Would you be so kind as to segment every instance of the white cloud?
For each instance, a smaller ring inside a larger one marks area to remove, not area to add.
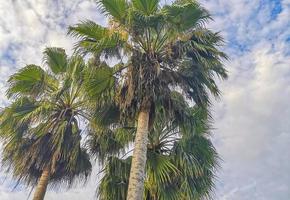
[[[211,26],[216,30],[220,27],[226,32],[226,37],[229,42],[226,50],[231,58],[228,67],[230,74],[229,80],[221,85],[223,93],[222,101],[216,104],[215,109],[216,122],[215,127],[217,128],[215,138],[218,150],[224,160],[217,186],[217,199],[222,200],[229,200],[233,199],[242,200],[254,199],[263,200],[285,200],[290,198],[290,171],[290,161],[287,155],[290,149],[290,110],[289,106],[290,92],[290,67],[289,43],[286,42],[290,30],[289,25],[289,1],[281,1],[282,10],[275,19],[271,19],[271,5],[266,5],[268,1],[233,1],[222,1],[227,5],[231,5],[226,9],[235,14],[227,14],[223,16],[218,16]],[[213,13],[218,13],[222,8],[221,1],[206,1]],[[260,2],[260,9],[256,9]],[[261,6],[262,2],[266,4]]]
[[[253,70],[249,70],[245,75],[239,73],[239,70],[233,70],[232,78],[224,85],[223,92],[224,92],[223,103],[217,106],[217,111],[216,126],[218,130],[216,135],[219,139],[219,143],[218,148],[224,160],[221,176],[221,185],[218,191],[221,196],[227,196],[227,192],[231,194],[228,198],[220,198],[224,199],[264,199],[288,199],[290,194],[290,189],[287,183],[290,183],[290,174],[288,171],[290,164],[289,158],[286,156],[290,149],[290,124],[289,126],[290,114],[289,102],[290,96],[290,83],[289,70],[290,56],[283,55],[283,49],[275,51],[271,48],[271,45],[259,44],[249,52],[240,58],[232,67],[236,69],[245,64],[244,59],[250,60],[249,64]],[[247,187],[246,186],[256,181],[255,187]],[[222,112],[218,109],[221,109],[224,113],[222,117],[217,114]],[[242,190],[241,186],[246,188]]]

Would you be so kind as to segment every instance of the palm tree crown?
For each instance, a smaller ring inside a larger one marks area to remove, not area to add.
[[[122,65],[121,71],[122,75],[117,77],[120,84],[118,100],[124,112],[128,113],[137,111],[143,106],[149,103],[151,108],[158,102],[168,101],[170,98],[170,92],[174,90],[181,91],[185,97],[199,104],[204,104],[209,103],[208,90],[215,96],[219,96],[219,91],[214,79],[215,75],[221,78],[226,78],[227,74],[221,61],[227,56],[217,48],[223,41],[219,33],[215,33],[205,28],[204,24],[211,19],[209,13],[194,0],[177,0],[171,5],[160,7],[158,0],[101,0],[98,4],[102,12],[109,17],[109,27],[103,27],[91,21],[85,21],[70,28],[68,33],[80,39],[76,46],[77,50],[84,53],[92,53],[95,55],[103,55],[106,57],[117,57],[119,61],[118,66]],[[125,58],[128,62],[124,63]]]

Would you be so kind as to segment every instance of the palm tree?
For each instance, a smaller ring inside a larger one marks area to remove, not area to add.
[[[144,195],[144,199],[149,200],[162,200],[199,199],[210,198],[216,169],[218,166],[218,157],[214,147],[208,138],[210,125],[208,125],[207,114],[203,109],[196,106],[192,108],[187,107],[194,129],[188,132],[188,129],[178,128],[176,119],[166,120],[163,115],[158,115],[152,129],[149,134],[146,170],[146,174]],[[98,195],[100,200],[126,199],[127,190],[132,156],[122,157],[111,154],[108,158],[104,167],[103,174],[98,191]],[[124,143],[120,139],[120,133],[116,133],[113,137],[109,134],[98,140],[101,143],[109,138],[119,144]],[[127,141],[129,143],[132,139]]]
[[[210,103],[209,94],[218,97],[220,93],[214,77],[227,78],[227,74],[222,62],[227,56],[217,48],[223,43],[222,37],[217,33],[208,30],[205,26],[206,22],[211,19],[210,14],[194,0],[176,0],[170,5],[161,6],[158,0],[98,0],[99,9],[109,18],[109,25],[104,27],[91,21],[85,21],[69,28],[69,34],[79,39],[76,45],[76,50],[84,54],[89,53],[104,60],[111,58],[117,62],[113,70],[104,72],[103,64],[98,76],[102,78],[95,82],[96,93],[100,91],[99,87],[104,88],[107,83],[109,88],[113,80],[117,86],[115,97],[115,101],[121,111],[120,121],[137,118],[137,130],[134,145],[134,150],[130,175],[127,200],[141,200],[144,187],[148,134],[152,126],[157,107],[162,107],[170,114],[175,114],[172,110],[172,92],[180,91],[185,99],[201,106],[207,107]]]
[[[44,52],[44,58],[45,66],[28,65],[21,69],[10,77],[8,81],[9,86],[7,92],[7,96],[11,99],[12,103],[1,111],[0,118],[0,135],[4,142],[4,147],[2,155],[2,163],[17,180],[36,187],[33,199],[38,200],[44,199],[46,189],[48,184],[54,185],[64,183],[70,186],[77,180],[86,180],[90,173],[92,167],[86,150],[82,147],[81,140],[82,131],[80,128],[80,121],[88,120],[87,107],[83,93],[84,83],[87,67],[81,56],[73,56],[69,58],[63,49],[59,48],[47,48]]]

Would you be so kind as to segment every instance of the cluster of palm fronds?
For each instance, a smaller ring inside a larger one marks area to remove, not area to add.
[[[192,126],[193,130],[188,131],[188,129],[179,127],[177,122],[164,117],[160,111],[149,134],[144,195],[144,199],[171,199],[193,199],[210,198],[214,183],[215,171],[217,168],[219,159],[215,149],[208,137],[210,128],[208,122],[206,111],[197,107],[186,107],[190,113],[191,122],[195,125]],[[124,155],[125,156],[111,154],[106,160],[105,165],[103,170],[103,174],[98,191],[98,195],[100,199],[126,199],[128,182],[132,156]],[[122,143],[123,136],[116,134],[113,140]],[[104,138],[99,140],[99,143],[103,143]],[[133,141],[133,137],[131,140],[126,141]]]
[[[3,165],[7,167],[16,179],[23,181],[30,185],[35,185],[40,177],[42,172],[45,168],[49,168],[51,172],[50,183],[56,183],[65,182],[71,185],[74,179],[78,177],[87,178],[91,171],[91,165],[89,160],[89,156],[81,145],[81,130],[79,126],[78,118],[83,118],[86,114],[85,97],[82,95],[84,88],[83,84],[87,66],[81,57],[75,56],[68,58],[63,49],[55,48],[47,48],[44,53],[47,70],[35,65],[29,65],[23,68],[13,75],[8,79],[9,87],[7,91],[7,95],[12,101],[11,105],[2,110],[0,117],[1,138],[3,139],[5,144],[2,157]]]
[[[161,6],[159,0],[98,0],[99,9],[110,19],[108,27],[101,26],[91,21],[85,21],[69,28],[68,33],[78,39],[74,56],[68,57],[62,48],[47,48],[44,52],[44,66],[28,65],[10,77],[7,95],[12,103],[0,112],[0,136],[4,144],[2,159],[3,166],[19,181],[34,186],[43,187],[37,191],[34,200],[42,199],[46,188],[44,172],[49,172],[48,182],[53,185],[63,183],[71,187],[75,180],[86,180],[92,169],[90,157],[99,160],[98,164],[102,167],[102,178],[98,186],[98,198],[106,200],[139,199],[156,200],[181,200],[210,198],[214,187],[215,172],[218,165],[218,156],[214,147],[209,138],[211,117],[209,111],[211,94],[218,98],[220,93],[215,78],[228,78],[222,62],[227,56],[218,49],[223,42],[220,35],[207,29],[204,24],[211,19],[210,14],[194,0],[176,0],[170,5]],[[85,56],[91,57],[88,61],[83,60]],[[132,157],[130,152],[133,147],[134,153]],[[116,64],[110,66],[112,59]]]

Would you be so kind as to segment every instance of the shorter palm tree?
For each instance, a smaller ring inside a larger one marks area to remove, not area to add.
[[[90,173],[92,167],[87,153],[81,144],[81,135],[82,131],[79,126],[79,121],[88,119],[87,107],[83,93],[84,78],[86,73],[87,66],[80,56],[73,56],[68,58],[64,50],[60,48],[47,48],[44,52],[44,56],[45,66],[28,65],[12,75],[8,81],[9,85],[7,95],[13,102],[1,111],[0,118],[0,136],[4,143],[4,147],[2,155],[2,160],[3,164],[12,175],[19,181],[31,186],[36,186],[36,189],[33,200],[43,200],[48,184],[54,185],[64,183],[70,186],[77,180],[86,180]]]

